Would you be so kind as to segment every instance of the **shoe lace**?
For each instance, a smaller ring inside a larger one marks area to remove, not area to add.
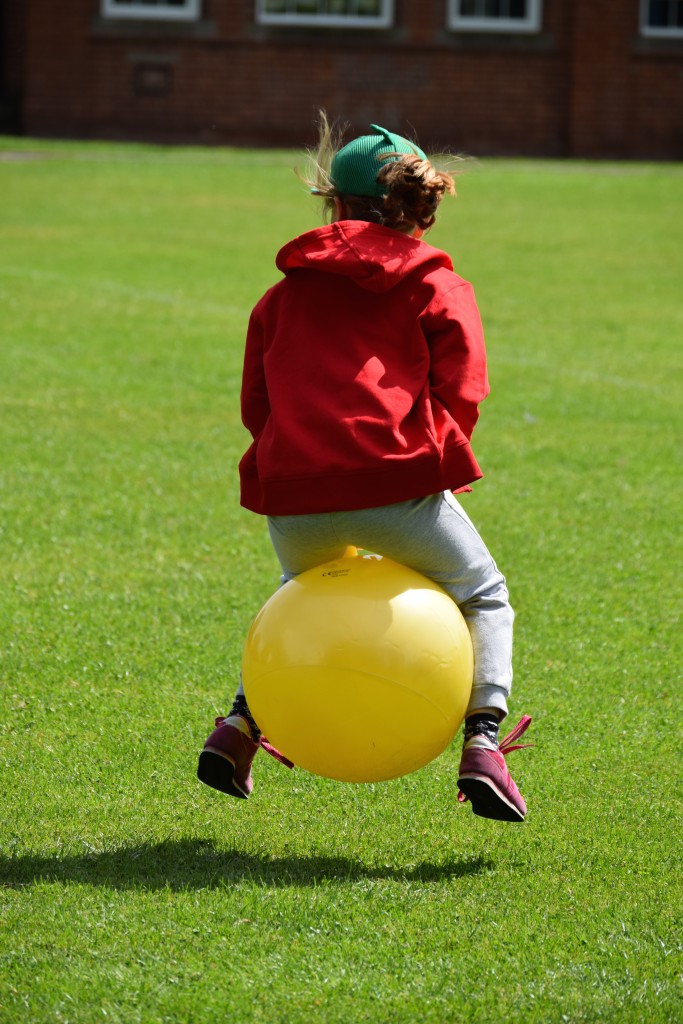
[[[524,734],[532,722],[532,717],[524,714],[518,723],[499,743],[498,751],[505,757],[510,753],[516,750],[525,748],[535,745],[528,743],[519,744],[515,742]],[[467,802],[468,798],[461,790],[458,794],[458,800],[461,804]]]
[[[517,744],[513,742],[524,734],[533,721],[530,715],[523,715],[519,722],[503,740],[499,744],[499,751],[505,756],[509,753],[515,750],[530,747],[534,745],[530,743]]]
[[[294,763],[272,745],[268,741],[265,737],[259,736],[257,744],[282,764],[291,769],[295,767]],[[219,716],[215,720],[215,725],[219,726],[226,721],[226,716]],[[252,729],[251,724],[248,728]]]
[[[295,767],[294,763],[272,745],[262,736],[259,741],[259,745],[268,753],[285,766],[291,769]]]

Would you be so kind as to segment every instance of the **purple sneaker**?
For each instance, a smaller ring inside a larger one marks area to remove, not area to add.
[[[498,750],[472,746],[463,750],[459,770],[458,783],[460,791],[457,799],[461,802],[471,801],[474,814],[479,816],[504,821],[523,822],[527,811],[526,805],[506,766],[505,757],[509,752],[532,745],[514,743],[526,730],[532,722],[531,717],[524,715],[518,724],[500,743]]]
[[[264,738],[254,741],[248,721],[242,715],[233,715],[227,718],[221,716],[215,720],[215,728],[207,739],[200,755],[197,773],[199,779],[207,785],[229,795],[247,800],[253,788],[251,769],[254,758],[260,746],[289,768],[294,767],[292,762],[274,748]]]

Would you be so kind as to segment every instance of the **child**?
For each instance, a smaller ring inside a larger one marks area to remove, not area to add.
[[[349,544],[359,546],[413,568],[439,583],[458,605],[471,632],[474,651],[474,682],[464,727],[464,744],[458,778],[461,802],[470,799],[475,815],[502,820],[523,822],[527,809],[503,759],[531,721],[527,715],[499,745],[498,724],[506,715],[510,689],[513,617],[505,580],[455,495],[482,475],[469,444],[481,403],[489,391],[482,326],[471,285],[454,273],[449,256],[421,240],[445,194],[455,194],[452,176],[436,170],[417,145],[377,125],[336,152],[327,119],[322,115],[312,192],[323,197],[332,222],[296,238],[280,250],[275,263],[285,277],[267,292],[254,309],[248,326],[241,398],[243,420],[254,440],[240,463],[241,505],[266,517],[271,539],[282,568],[282,583],[323,562],[340,557]],[[198,775],[203,782],[232,796],[247,798],[252,790],[251,765],[260,744],[271,752],[250,712],[240,683],[229,717],[219,718],[200,755]],[[302,728],[316,728],[316,722],[302,722]]]

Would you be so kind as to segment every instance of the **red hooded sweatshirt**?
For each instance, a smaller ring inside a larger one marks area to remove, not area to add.
[[[305,233],[280,250],[275,263],[285,276],[255,306],[248,327],[241,396],[242,419],[254,440],[240,463],[241,504],[254,512],[273,516],[359,509],[390,504],[447,490],[460,490],[482,475],[469,444],[478,415],[478,405],[488,393],[485,349],[481,322],[471,285],[454,273],[448,254],[398,231],[360,221],[342,221]]]

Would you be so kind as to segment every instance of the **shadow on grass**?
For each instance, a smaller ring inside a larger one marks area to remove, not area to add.
[[[441,864],[426,861],[405,867],[368,865],[359,860],[345,857],[303,856],[268,857],[234,851],[217,850],[210,841],[186,839],[99,851],[91,851],[73,856],[0,856],[0,887],[20,888],[41,881],[99,885],[117,889],[197,889],[229,887],[246,881],[266,887],[298,887],[323,883],[353,883],[364,879],[430,882],[461,878],[490,870],[492,863],[482,858],[454,859]]]

